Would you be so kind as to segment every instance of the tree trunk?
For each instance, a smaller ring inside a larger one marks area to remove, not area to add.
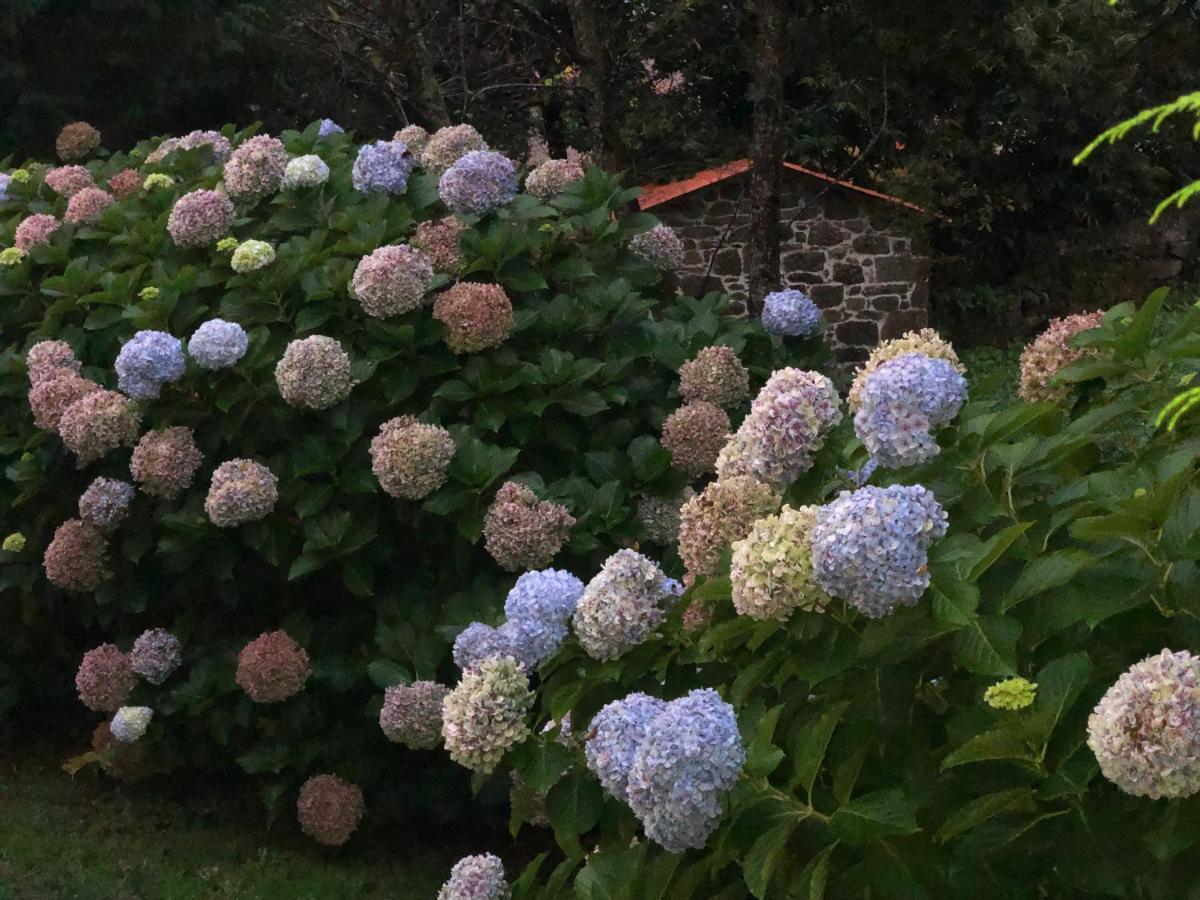
[[[751,150],[750,221],[748,260],[749,312],[756,316],[761,310],[763,296],[779,287],[780,229],[780,188],[782,157],[780,128],[786,0],[756,0],[757,32],[754,58],[753,115],[753,142]]]
[[[450,118],[443,91],[435,72],[433,60],[425,40],[422,18],[418,0],[393,0],[392,5],[393,34],[403,37],[398,46],[401,64],[417,107],[431,128],[439,128],[450,124]]]
[[[596,145],[593,149],[593,159],[603,168],[612,171],[620,167],[623,161],[617,129],[608,103],[609,59],[601,34],[595,0],[566,0],[576,47],[582,61],[579,77],[587,96],[587,117]]]

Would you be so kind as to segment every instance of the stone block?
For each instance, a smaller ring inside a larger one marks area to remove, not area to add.
[[[724,248],[717,253],[713,262],[713,272],[719,275],[740,275],[743,270],[742,256],[738,249],[730,248]]]
[[[847,345],[873,346],[879,341],[880,331],[876,323],[858,320],[851,320],[837,324],[835,332],[838,340]]]
[[[869,255],[886,254],[890,251],[889,241],[886,236],[878,234],[864,234],[855,239],[852,246],[855,252]]]
[[[871,302],[872,308],[885,312],[891,312],[900,308],[901,298],[895,295],[882,295],[873,298]]]
[[[900,310],[889,314],[880,331],[881,340],[889,340],[897,338],[907,332],[925,327],[928,319],[923,310]]]
[[[869,283],[864,286],[863,291],[866,296],[875,296],[892,294],[901,295],[907,295],[912,289],[912,284],[905,282],[889,282],[885,283]]]
[[[789,250],[781,254],[780,264],[782,271],[789,272],[796,270],[821,271],[825,263],[825,254],[819,251],[805,250]]]
[[[849,237],[849,232],[839,226],[827,221],[820,221],[809,228],[808,243],[814,246],[833,246],[841,243]]]
[[[826,309],[841,305],[844,301],[844,289],[843,285],[819,284],[811,288],[810,297],[819,308]]]
[[[876,280],[881,282],[896,281],[913,281],[917,273],[917,261],[913,256],[896,255],[898,256],[877,257],[875,261]]]
[[[850,262],[838,262],[834,264],[832,272],[832,280],[838,282],[848,285],[851,284],[861,284],[864,280],[863,271],[861,266]]]

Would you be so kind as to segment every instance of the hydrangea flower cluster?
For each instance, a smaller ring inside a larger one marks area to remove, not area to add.
[[[139,299],[148,302],[158,299],[161,293],[160,289],[156,286],[150,285],[141,289],[138,294]]]
[[[275,248],[265,241],[250,239],[240,243],[233,253],[230,259],[230,265],[234,272],[241,274],[246,274],[265,267],[275,260]]]
[[[449,465],[456,452],[456,445],[453,438],[447,430],[439,426],[421,423],[411,416],[401,416],[385,421],[369,446],[373,472],[386,493],[394,497],[415,500],[421,499],[441,487],[445,482]]]
[[[252,200],[274,192],[280,187],[289,157],[281,140],[267,135],[257,135],[247,140],[234,150],[224,166],[223,177],[226,191],[232,198]]]
[[[683,244],[672,228],[661,223],[646,231],[636,235],[629,241],[629,249],[635,254],[657,268],[674,271],[683,265]]]
[[[513,635],[511,629],[499,628],[479,622],[473,622],[457,635],[452,648],[452,657],[456,665],[464,672],[476,670],[484,660],[495,657],[508,657],[518,659],[513,646]]]
[[[881,618],[900,606],[915,606],[929,585],[927,550],[932,541],[945,535],[949,519],[933,493],[922,486],[891,485],[884,488],[869,486],[851,492],[843,490],[835,500],[817,510],[817,523],[812,533],[812,551],[817,580],[827,593],[844,600],[868,618]]]
[[[686,401],[704,401],[722,407],[735,406],[749,395],[749,374],[732,348],[725,346],[711,346],[700,349],[695,358],[684,363],[680,369],[680,395]]]
[[[66,222],[77,225],[92,223],[99,219],[102,214],[114,201],[113,196],[103,189],[95,187],[90,187],[82,189],[70,197],[64,217]]]
[[[416,159],[421,156],[430,138],[428,131],[420,125],[410,124],[394,133],[393,140],[404,143],[410,152]]]
[[[648,538],[656,543],[665,546],[673,546],[678,539],[681,508],[684,502],[694,496],[694,492],[689,486],[681,496],[668,498],[648,495],[639,498],[637,509],[638,518]]]
[[[394,141],[380,141],[361,146],[352,169],[353,186],[362,193],[386,193],[395,195],[404,194],[415,161],[404,142]]]
[[[448,347],[455,353],[472,353],[499,345],[509,336],[514,324],[513,307],[507,294],[499,284],[460,282],[437,295],[433,308],[433,317],[442,322],[446,329],[445,340]]]
[[[60,159],[68,162],[86,158],[100,148],[101,140],[101,135],[99,131],[87,122],[77,121],[64,126],[56,140],[56,150]]]
[[[412,749],[432,749],[440,744],[443,718],[443,702],[450,691],[449,687],[430,681],[417,681],[409,685],[399,684],[387,688],[384,702],[379,715],[379,725],[389,741],[402,744]]]
[[[181,341],[166,332],[151,330],[142,330],[122,346],[115,362],[119,389],[133,398],[140,400],[158,398],[163,384],[177,381],[184,375],[186,362]]]
[[[207,321],[199,326],[188,341],[187,352],[203,368],[209,370],[217,370],[230,367],[240,361],[247,351],[249,343],[248,337],[241,325],[217,318]]]
[[[349,358],[339,342],[329,336],[313,335],[307,338],[290,341],[275,370],[275,378],[282,397],[289,405],[318,410],[326,409],[346,399],[353,387]]]
[[[167,229],[175,244],[182,247],[197,247],[206,245],[222,237],[232,228],[235,218],[235,210],[228,196],[218,191],[201,189],[184,194],[175,201],[168,219]]]
[[[965,370],[952,345],[940,337],[934,329],[927,328],[917,331],[910,331],[898,338],[883,342],[875,347],[862,367],[857,371],[848,395],[848,404],[851,410],[857,410],[861,403],[861,397],[867,380],[879,366],[891,360],[913,353],[918,353],[931,358],[945,360],[957,373],[962,374]]]
[[[449,879],[443,884],[438,893],[437,900],[510,900],[511,891],[505,879],[503,863],[498,857],[489,853],[464,857],[452,867]]]
[[[984,702],[992,708],[1013,711],[1024,709],[1032,705],[1036,698],[1037,684],[1020,677],[1012,677],[998,682],[988,687],[984,694]]]
[[[747,757],[732,707],[711,689],[699,689],[666,704],[643,694],[633,694],[602,709],[593,720],[592,733],[585,750],[588,764],[613,796],[626,802],[644,826],[647,836],[672,853],[703,847],[723,812],[724,797],[740,777]]]
[[[127,168],[111,176],[106,182],[113,195],[119,199],[124,199],[136,193],[142,186],[142,177],[137,170]]]
[[[1119,677],[1098,703],[1088,720],[1088,745],[1095,755],[1104,776],[1127,794],[1155,799],[1189,797],[1200,791],[1200,659],[1186,651],[1173,652],[1166,649],[1137,663]]]
[[[239,653],[235,681],[255,703],[270,703],[286,701],[302,691],[312,671],[306,651],[283,630],[263,634],[246,644]]]
[[[149,431],[140,438],[132,453],[130,467],[133,478],[147,494],[167,499],[173,499],[190,486],[195,473],[204,459],[196,444],[192,430],[184,426],[172,426],[162,429]]]
[[[322,774],[308,779],[300,789],[297,801],[297,819],[303,832],[318,842],[328,846],[339,846],[345,843],[357,828],[360,821],[365,812],[365,804],[361,788],[330,774]]]
[[[616,658],[643,642],[666,617],[669,594],[666,588],[666,578],[658,564],[631,549],[622,549],[611,555],[588,584],[579,600],[573,616],[573,626],[580,644],[588,655],[602,661]]]
[[[26,251],[14,246],[0,249],[0,266],[10,267],[14,267],[22,262],[27,255]]]
[[[67,409],[86,395],[102,390],[99,385],[68,370],[57,370],[51,374],[44,376],[33,382],[28,398],[36,427],[45,431],[59,433],[61,421]]]
[[[421,160],[423,166],[437,173],[443,173],[468,152],[487,150],[487,145],[477,130],[465,123],[441,128],[428,138],[422,153]]]
[[[344,129],[331,119],[325,118],[320,121],[318,132],[318,138],[325,138],[335,134],[345,134]]]
[[[169,188],[173,186],[174,181],[170,176],[163,173],[152,173],[147,176],[142,185],[143,190],[150,191],[159,188]]]
[[[123,706],[117,710],[109,724],[110,730],[115,739],[123,743],[133,743],[143,737],[153,717],[153,711],[150,707],[140,706],[135,707]]]
[[[753,402],[750,411],[735,434],[721,451],[716,464],[719,477],[747,474],[772,485],[787,486],[813,465],[813,456],[820,448],[829,432],[841,419],[838,394],[830,379],[818,373],[785,367],[773,373]]]
[[[278,478],[265,466],[252,460],[239,458],[224,462],[214,471],[204,507],[211,522],[218,527],[232,527],[262,519],[272,511],[278,498]]]
[[[947,424],[958,414],[966,400],[966,380],[945,360],[912,353],[884,362],[866,379],[861,396],[861,404],[854,420],[856,434],[874,459],[884,468],[895,468],[927,462],[940,452],[932,430]]]
[[[47,579],[53,584],[65,590],[84,592],[94,590],[101,582],[105,574],[105,561],[107,550],[107,541],[99,529],[78,519],[71,519],[59,525],[44,553],[43,564]]]
[[[732,602],[738,613],[754,619],[785,621],[795,610],[822,611],[830,599],[817,581],[813,567],[811,536],[817,517],[816,507],[805,506],[795,509],[785,505],[779,514],[755,521],[746,537],[734,543],[731,566]]]
[[[114,644],[107,643],[85,652],[75,678],[75,685],[80,699],[88,708],[98,712],[114,712],[122,706],[136,685],[136,678],[127,655],[121,652]]]
[[[236,249],[240,242],[236,237],[228,236],[217,241],[216,246],[217,253],[230,254]]]
[[[564,506],[546,501],[539,501],[535,493],[526,485],[509,481],[500,488],[486,514],[483,526],[486,550],[502,568],[508,571],[543,568],[547,566],[565,543],[576,520]]]
[[[351,290],[367,315],[384,318],[400,315],[420,307],[434,277],[433,266],[424,253],[406,244],[382,246],[361,259],[356,268],[351,283]]]
[[[77,193],[87,188],[94,186],[94,180],[89,170],[82,166],[76,165],[55,167],[47,172],[44,179],[46,186],[56,193],[67,198],[73,197]]]
[[[102,531],[108,531],[119,525],[128,515],[130,505],[136,493],[134,486],[126,482],[104,477],[96,477],[80,497],[78,503],[80,518],[83,522]]]
[[[135,641],[130,654],[130,660],[133,671],[152,685],[160,686],[182,665],[182,651],[179,639],[169,631],[161,628],[145,630]]]
[[[754,521],[775,512],[781,500],[770,487],[748,476],[735,476],[710,483],[700,494],[682,506],[679,540],[679,554],[691,576],[708,576],[716,573],[724,550],[734,542],[745,537]]]
[[[436,272],[452,275],[458,274],[463,267],[464,261],[460,244],[461,236],[468,228],[454,216],[448,216],[441,219],[422,222],[417,227],[411,242],[412,246],[423,253],[427,258]]]
[[[117,447],[132,446],[137,439],[141,423],[141,414],[135,402],[118,392],[106,390],[91,391],[66,408],[59,423],[58,431],[64,443],[77,457],[81,465],[95,461]]]
[[[454,212],[461,215],[483,215],[510,202],[517,195],[516,163],[502,154],[487,150],[479,150],[466,153],[444,172],[439,181],[439,197]]]
[[[664,422],[662,428],[661,445],[670,453],[672,465],[693,477],[714,471],[718,455],[728,439],[731,426],[727,413],[719,407],[707,401],[699,400],[687,403],[670,414]]]
[[[0,173],[0,202],[7,202],[10,198],[8,193],[8,189],[12,181],[11,176],[7,173]]]
[[[667,702],[638,692],[607,704],[599,710],[592,719],[585,747],[585,757],[588,767],[597,777],[604,789],[617,800],[628,804],[627,786],[637,749],[645,738],[651,722],[666,709]]]
[[[444,700],[442,734],[445,746],[452,760],[474,771],[490,773],[508,750],[531,734],[525,720],[534,700],[526,674],[518,662],[511,657],[493,657],[483,660],[476,669],[465,671],[459,683]]]
[[[5,537],[0,547],[4,552],[16,554],[23,552],[27,545],[27,540],[24,535],[18,532],[14,532]]]
[[[1020,382],[1018,393],[1021,399],[1028,403],[1045,402],[1061,402],[1067,395],[1067,387],[1054,383],[1055,376],[1064,368],[1091,351],[1086,348],[1076,348],[1070,345],[1077,334],[1100,327],[1103,323],[1104,311],[1097,311],[1092,313],[1073,315],[1053,320],[1045,331],[1024,348],[1020,358]]]
[[[33,345],[26,354],[26,364],[30,385],[36,385],[50,377],[63,373],[78,374],[81,369],[81,364],[68,343],[58,340],[43,340]]]
[[[218,163],[224,163],[232,154],[232,146],[229,140],[217,130],[195,130],[179,138],[169,138],[165,140],[146,157],[147,165],[155,165],[163,161],[169,155],[177,150],[193,150],[206,145],[211,149],[214,160]]]
[[[18,225],[14,234],[14,245],[16,249],[27,252],[38,246],[47,245],[60,226],[60,222],[54,215],[39,213],[24,218]]]
[[[286,165],[281,185],[284,190],[294,190],[321,186],[327,182],[330,174],[329,166],[318,156],[314,154],[309,154],[293,158]]]
[[[565,159],[549,159],[536,167],[526,176],[525,183],[526,191],[544,201],[549,201],[561,193],[569,184],[583,179],[585,173],[581,165],[577,162]]]
[[[815,334],[820,330],[822,322],[822,313],[811,298],[801,290],[789,289],[768,293],[763,301],[761,320],[764,329],[768,334],[792,337],[806,337]]]

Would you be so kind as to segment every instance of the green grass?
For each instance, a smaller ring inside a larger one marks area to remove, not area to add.
[[[405,835],[383,833],[354,839],[343,849],[329,852],[283,824],[268,832],[261,816],[214,791],[189,794],[185,801],[161,795],[163,782],[126,785],[96,775],[90,768],[73,779],[61,770],[58,753],[0,753],[0,900],[47,900],[61,898],[175,900],[179,898],[257,898],[332,900],[336,898],[432,898],[456,856],[432,843],[427,850],[416,849]]]

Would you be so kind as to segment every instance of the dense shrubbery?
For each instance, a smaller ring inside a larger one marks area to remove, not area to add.
[[[31,163],[6,182],[0,241],[5,532],[0,697],[8,705],[56,702],[68,689],[83,652],[104,643],[79,690],[104,711],[144,703],[155,711],[141,747],[146,769],[229,765],[267,776],[271,805],[294,802],[300,782],[327,771],[352,779],[382,822],[390,809],[451,816],[468,779],[441,755],[389,744],[377,723],[384,688],[415,679],[455,684],[449,650],[456,634],[471,621],[496,622],[516,574],[552,561],[586,574],[614,550],[648,540],[638,502],[680,504],[687,477],[672,467],[656,435],[676,403],[676,370],[711,344],[729,345],[758,380],[784,361],[780,342],[726,312],[723,298],[677,298],[670,279],[628,248],[651,217],[624,214],[631,194],[597,169],[562,185],[553,196],[516,195],[512,164],[498,154],[468,154],[469,167],[453,168],[462,128],[432,139],[424,167],[399,141],[359,150],[344,133],[316,124],[278,137],[197,133],[49,171]],[[106,200],[78,223],[62,221],[89,189]],[[650,545],[669,567],[679,565],[668,542]],[[449,219],[440,194],[471,210]]]
[[[1196,370],[1200,310],[1156,326],[1164,296],[1057,323],[1022,356],[1019,403],[928,331],[879,347],[842,398],[809,343],[807,360],[788,360],[756,324],[722,318],[719,298],[674,299],[647,257],[669,261],[671,236],[619,211],[628,194],[594,169],[549,202],[516,194],[511,169],[464,130],[429,139],[423,156],[460,218],[446,220],[433,173],[383,141],[357,157],[346,136],[313,127],[278,141],[229,134],[237,203],[220,193],[221,164],[205,146],[178,150],[145,168],[165,170],[85,223],[23,226],[27,251],[4,258],[4,395],[3,429],[13,536],[3,544],[7,700],[40,698],[74,672],[81,701],[113,719],[96,730],[94,759],[122,778],[148,767],[215,765],[231,757],[267,779],[267,803],[294,805],[301,829],[327,845],[346,842],[363,815],[478,815],[461,807],[466,768],[480,807],[511,791],[511,828],[548,826],[557,845],[512,880],[515,898],[883,897],[1176,896],[1200,860],[1198,693],[1200,495],[1193,483],[1200,443],[1189,429],[1154,430],[1154,414]],[[499,858],[480,854],[460,861],[442,891],[444,900],[509,895]],[[63,213],[40,173],[9,182],[14,240],[23,216]],[[773,297],[771,330],[809,333],[814,313],[807,297]],[[130,161],[118,158],[52,179],[76,195]]]

